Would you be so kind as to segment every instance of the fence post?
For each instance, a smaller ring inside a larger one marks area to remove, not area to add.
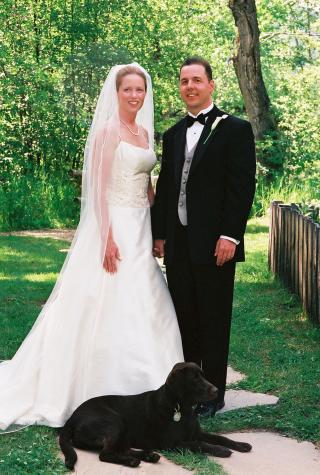
[[[308,239],[308,218],[305,216],[303,216],[303,237],[302,242],[304,243],[303,248],[302,274],[302,300],[303,308],[307,313],[308,309],[307,303],[308,287],[308,280],[307,276],[308,272],[308,265],[307,267],[308,259],[308,249],[307,245]]]
[[[298,272],[298,294],[302,302],[303,298],[303,251],[304,253],[303,244],[303,234],[304,230],[303,227],[304,223],[304,219],[302,214],[299,214],[298,218],[299,218],[298,222],[299,234],[299,246],[298,244],[299,251]]]
[[[320,293],[320,287],[319,289],[320,282],[318,278],[319,266],[320,265],[319,261],[320,257],[319,252],[319,231],[320,227],[319,224],[314,224],[312,228],[312,245],[313,251],[311,265],[312,272],[311,289],[312,287],[311,296],[311,304],[310,313],[315,324],[316,323],[320,323],[319,313],[318,313]]]
[[[300,213],[295,208],[293,211],[293,230],[292,232],[294,235],[293,260],[293,289],[296,294],[299,294],[299,240],[300,242],[299,235],[299,219]]]
[[[287,230],[288,220],[288,210],[290,209],[290,205],[280,204],[278,205],[279,215],[278,213],[279,224],[278,233],[279,231],[278,238],[279,243],[278,250],[278,273],[281,279],[287,284],[287,277],[288,257],[288,253],[286,244],[288,236]]]
[[[278,255],[277,252],[277,246],[279,233],[278,232],[278,205],[282,203],[282,201],[272,201],[270,209],[270,216],[269,239],[268,262],[269,268],[272,272],[276,272]]]
[[[270,219],[269,234],[268,255],[268,264],[269,270],[273,271],[274,265],[273,267],[274,251],[274,233],[275,221],[274,217],[275,209],[275,205],[273,201],[270,206]]]
[[[319,326],[320,322],[320,225],[316,223],[315,230],[315,239],[316,243],[315,260],[315,286],[316,292],[315,307],[316,305],[315,312],[315,321]]]
[[[313,290],[312,286],[313,272],[313,253],[314,255],[313,248],[313,223],[309,216],[306,221],[307,227],[307,239],[306,243],[307,253],[306,273],[307,287],[307,292],[306,307],[308,314],[312,315],[312,296]]]

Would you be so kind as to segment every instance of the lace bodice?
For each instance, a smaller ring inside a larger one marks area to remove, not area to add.
[[[150,173],[156,162],[156,157],[154,151],[150,148],[146,149],[136,146],[124,141],[120,141],[119,145],[116,151],[114,162],[112,167],[110,183],[108,187],[108,203],[112,205],[134,207],[148,207],[149,203],[147,193]]]

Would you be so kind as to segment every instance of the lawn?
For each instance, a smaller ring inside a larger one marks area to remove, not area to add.
[[[267,256],[268,232],[266,219],[250,220],[246,237],[247,261],[238,265],[237,272],[230,357],[232,367],[245,373],[248,378],[232,387],[277,395],[280,399],[278,406],[248,408],[219,415],[206,421],[205,428],[219,432],[253,429],[267,429],[320,444],[320,329],[312,327],[303,313],[297,299],[280,285],[269,272],[267,266]],[[6,359],[12,356],[27,333],[49,294],[65,256],[66,242],[28,237],[0,236],[0,359]],[[22,431],[1,436],[0,453],[0,475],[46,474],[51,475],[64,473],[64,466],[59,460],[55,430],[43,427],[31,427]],[[198,469],[198,475],[220,474],[224,473],[217,464],[203,457],[185,453],[169,457],[186,467]]]

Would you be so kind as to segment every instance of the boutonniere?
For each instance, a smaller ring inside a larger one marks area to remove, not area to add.
[[[223,116],[218,116],[214,121],[211,126],[211,129],[209,134],[204,142],[205,145],[206,143],[210,137],[214,132],[220,121],[227,118],[229,116],[226,114],[221,115]]]

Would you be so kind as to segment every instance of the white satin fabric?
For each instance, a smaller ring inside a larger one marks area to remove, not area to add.
[[[152,242],[149,205],[147,195],[149,175],[156,159],[152,148],[144,149],[121,141],[117,149],[112,171],[109,195],[109,216],[114,238],[121,255],[117,273],[113,275],[101,271],[100,256],[90,253],[90,241],[95,238],[96,226],[89,227],[78,239],[80,252],[75,248],[62,278],[58,295],[44,310],[12,360],[0,363],[0,429],[5,430],[12,424],[24,425],[41,424],[56,427],[62,426],[76,407],[88,398],[105,394],[134,394],[157,388],[163,384],[174,364],[183,360],[182,345],[174,308],[162,273],[152,253]],[[99,299],[92,298],[93,289],[101,288]]]

